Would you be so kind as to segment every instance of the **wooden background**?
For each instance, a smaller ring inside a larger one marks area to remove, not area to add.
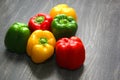
[[[0,0],[0,80],[120,80],[120,0]],[[4,40],[5,34],[11,24],[15,22],[22,22],[27,24],[28,21],[30,17],[40,12],[49,13],[50,9],[54,6],[61,3],[65,3],[72,7],[76,10],[78,17],[78,23],[79,27],[76,36],[80,37],[83,42],[85,46],[86,52],[86,59],[84,65],[79,69],[74,71],[70,71],[65,69],[63,69],[57,66],[55,60],[55,56],[54,56],[49,60],[46,62],[42,64],[38,64],[38,65],[31,62],[30,58],[26,55],[18,55],[15,53],[11,53],[7,51],[4,45]]]

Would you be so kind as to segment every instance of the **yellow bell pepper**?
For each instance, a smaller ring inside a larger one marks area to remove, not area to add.
[[[56,40],[54,36],[50,31],[44,30],[45,31],[39,30],[37,30],[33,32],[29,38],[27,44],[27,53],[31,58],[33,62],[37,63],[41,63],[45,61],[52,56],[54,52],[54,48],[56,43]]]
[[[72,8],[70,7],[66,4],[59,4],[57,5],[50,10],[50,15],[53,19],[56,15],[61,14],[66,14],[68,16],[72,16],[76,21],[77,19],[76,11]]]

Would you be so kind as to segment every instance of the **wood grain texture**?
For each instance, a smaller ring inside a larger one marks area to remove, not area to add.
[[[120,0],[0,0],[0,80],[120,80]],[[11,24],[15,22],[20,22],[27,23],[30,17],[39,12],[49,13],[50,9],[57,4],[61,4],[59,3],[65,3],[72,7],[76,10],[78,17],[78,23],[79,27],[77,31],[76,36],[80,37],[82,40],[85,46],[86,52],[86,59],[84,64],[80,69],[73,71],[66,70],[58,67],[56,64],[55,60],[55,56],[54,56],[46,62],[42,64],[34,64],[26,54],[24,55],[18,55],[15,53],[11,53],[7,51],[4,45],[4,37],[6,32]]]

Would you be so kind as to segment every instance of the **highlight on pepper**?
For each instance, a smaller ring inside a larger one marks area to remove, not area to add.
[[[64,37],[69,37],[74,36],[76,32],[78,27],[77,23],[73,18],[72,16],[68,16],[64,14],[60,14],[56,15],[52,22],[51,26],[51,30],[57,40]]]
[[[5,45],[8,50],[16,53],[25,53],[26,51],[27,41],[31,33],[28,27],[28,25],[20,22],[16,22],[12,24],[6,33],[5,37],[4,42]]]
[[[50,10],[50,15],[53,19],[56,15],[61,14],[66,14],[68,16],[72,16],[76,21],[77,19],[77,15],[75,9],[74,9],[66,4],[59,4],[55,6]]]
[[[46,30],[42,31],[44,30],[35,30],[31,35],[28,40],[27,47],[27,52],[28,56],[30,56],[33,62],[36,63],[41,63],[45,61],[51,57],[54,53],[55,43],[56,45],[56,40],[54,36],[50,31]]]
[[[31,31],[32,32],[36,30],[49,30],[50,32],[51,28],[51,23],[53,19],[50,15],[43,13],[39,13],[35,15],[36,16],[31,17],[28,23],[28,25]]]
[[[73,36],[69,38],[63,38],[59,39],[56,43],[55,52],[56,50],[56,61],[58,65],[59,66],[63,68],[72,70],[80,68],[84,63],[85,59],[85,49],[83,44],[80,38],[76,37],[77,36]]]

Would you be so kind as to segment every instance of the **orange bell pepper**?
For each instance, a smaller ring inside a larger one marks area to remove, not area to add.
[[[50,15],[53,19],[56,15],[61,14],[66,14],[68,16],[72,16],[76,21],[77,19],[76,11],[72,8],[70,7],[66,4],[59,4],[57,5],[50,10]]]
[[[27,54],[31,57],[33,62],[37,63],[41,63],[45,61],[52,56],[54,52],[54,48],[56,43],[56,40],[54,36],[51,32],[46,30],[45,31],[39,30],[35,30],[37,31],[34,31],[31,35],[28,40],[27,47]]]

